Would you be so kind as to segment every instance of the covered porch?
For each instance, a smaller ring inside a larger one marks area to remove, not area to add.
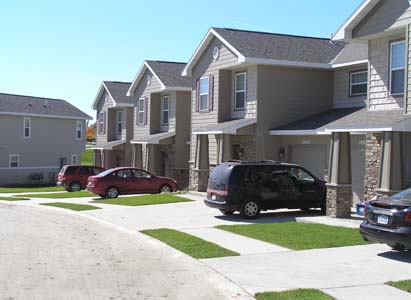
[[[93,147],[94,153],[94,165],[102,167],[106,169],[122,166],[125,166],[127,162],[126,145],[126,140],[115,140],[117,141],[106,142],[108,143],[97,144]]]

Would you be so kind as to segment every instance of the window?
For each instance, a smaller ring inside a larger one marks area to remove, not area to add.
[[[245,108],[246,94],[246,74],[247,73],[244,72],[235,74],[235,109],[243,109]]]
[[[9,164],[10,168],[18,168],[19,166],[19,155],[17,154],[10,154],[9,160]]]
[[[405,41],[395,42],[391,43],[390,60],[390,91],[392,95],[404,94],[405,67]]]
[[[77,165],[78,161],[77,156],[77,154],[73,154],[71,157],[71,164],[73,165]]]
[[[303,170],[298,168],[290,168],[288,173],[291,178],[298,183],[314,183],[315,181],[315,179],[309,174]]]
[[[128,179],[126,178],[131,178],[133,177],[132,172],[132,170],[128,169],[124,169],[126,170],[119,170],[115,175],[116,177],[121,178]]]
[[[31,117],[24,117],[24,138],[30,138],[31,136]]]
[[[357,72],[354,72],[350,73],[350,96],[354,96],[365,95],[367,94],[367,87],[368,75],[367,71],[361,71]]]
[[[162,124],[164,125],[168,125],[169,123],[169,96],[163,96],[162,101]]]
[[[123,111],[117,111],[116,128],[116,132],[117,134],[121,134],[122,132],[123,114]]]
[[[146,99],[142,98],[138,100],[138,114],[137,123],[138,125],[142,125],[146,122],[144,122],[145,108],[145,100]]]
[[[105,132],[105,113],[106,112],[102,111],[99,113],[98,128],[98,133],[100,134],[104,134]]]
[[[135,178],[151,178],[151,175],[148,173],[142,170],[139,170],[133,169],[133,174]]]
[[[201,79],[200,77],[199,88],[199,109],[200,111],[204,111],[209,109],[209,77],[202,77]]]
[[[78,140],[82,139],[83,124],[81,120],[77,120],[76,123],[76,139]]]

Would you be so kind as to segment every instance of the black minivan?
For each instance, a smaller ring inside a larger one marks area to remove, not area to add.
[[[207,206],[219,209],[224,215],[229,215],[238,210],[244,218],[254,218],[258,216],[262,210],[285,208],[307,210],[311,208],[320,208],[325,213],[326,191],[325,182],[319,179],[301,166],[290,164],[267,161],[257,162],[234,162],[222,163],[215,168],[209,178],[207,193],[207,197],[204,201]]]

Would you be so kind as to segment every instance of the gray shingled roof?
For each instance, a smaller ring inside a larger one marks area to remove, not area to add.
[[[0,93],[0,114],[6,114],[8,113],[13,114],[36,115],[41,115],[53,117],[62,117],[84,119],[93,119],[91,117],[66,101],[65,100],[44,98],[38,97],[19,95]]]
[[[337,56],[332,62],[334,64],[349,63],[350,62],[364,60],[368,60],[368,44],[360,43],[348,43],[350,44],[346,44],[344,48]]]
[[[324,131],[326,126],[333,122],[338,120],[357,111],[362,108],[342,108],[340,109],[332,109],[298,121],[290,123],[286,125],[275,128],[272,130],[305,130]]]
[[[390,127],[407,119],[411,118],[411,115],[404,115],[404,111],[401,109],[392,110],[370,111],[366,108],[356,111],[337,120],[327,125],[326,127],[328,130],[339,129],[354,129],[371,128]]]
[[[108,81],[104,81],[104,85],[107,87],[108,91],[113,98],[116,103],[131,103],[132,100],[131,97],[127,96],[127,92],[131,84],[130,82],[124,82]]]
[[[242,54],[246,57],[270,59],[315,63],[330,63],[343,48],[344,44],[331,43],[329,39],[288,35],[271,33],[257,32],[223,28],[212,28],[219,34],[230,44]]]
[[[181,76],[181,74],[186,64],[186,63],[175,62],[157,61],[152,61],[148,60],[150,61],[146,61],[166,87],[191,87],[191,77]]]
[[[253,125],[256,121],[256,119],[234,119],[236,120],[232,120],[224,122],[213,124],[208,125],[197,129],[198,130],[193,130],[195,133],[200,134],[210,132],[224,132],[227,130],[236,130],[248,126]]]

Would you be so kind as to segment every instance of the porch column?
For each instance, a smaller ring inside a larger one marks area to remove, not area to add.
[[[196,147],[194,169],[192,171],[190,184],[192,189],[199,191],[206,191],[208,182],[209,168],[209,154],[208,135],[197,135],[196,142]]]
[[[230,158],[230,135],[222,134],[220,135],[216,135],[217,145],[217,164],[222,164],[220,163],[227,162]]]
[[[334,132],[332,134],[330,154],[329,173],[329,183],[327,184],[326,207],[326,212],[328,216],[340,218],[350,217],[352,202],[352,190],[351,167],[351,151],[350,132]]]
[[[384,132],[383,134],[382,151],[380,173],[379,186],[377,190],[377,193],[384,196],[386,195],[388,196],[396,193],[402,190],[404,186],[404,165],[403,140],[403,136],[402,132]]]

